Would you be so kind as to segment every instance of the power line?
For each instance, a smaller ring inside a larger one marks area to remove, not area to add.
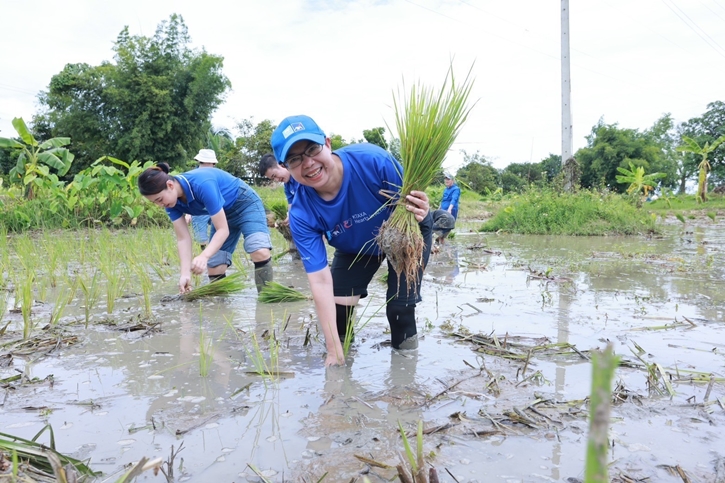
[[[701,1],[700,3],[717,17],[725,22],[725,18],[722,17],[716,12],[708,6],[708,5]]]
[[[708,41],[707,38],[702,35],[689,23],[674,9],[665,0],[661,0],[675,15],[697,35],[709,46],[722,57],[725,58],[725,54],[716,48],[716,46],[719,47],[719,46],[715,41],[715,46]],[[710,36],[706,34],[708,38]],[[690,20],[693,24],[695,23]],[[680,8],[675,5],[679,9]]]
[[[683,10],[676,4],[674,0],[670,0],[677,9],[698,29],[709,39],[722,50],[724,50],[725,51],[721,45],[714,39],[703,29],[687,15],[687,13]]]
[[[6,84],[0,83],[0,89],[8,90],[17,92],[31,94],[36,96],[37,92],[30,91],[19,87],[13,86]]]

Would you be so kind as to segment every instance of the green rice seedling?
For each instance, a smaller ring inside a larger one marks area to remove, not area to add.
[[[406,276],[409,290],[416,286],[424,244],[418,223],[413,214],[406,209],[406,197],[412,190],[425,191],[442,168],[443,160],[456,138],[472,107],[467,103],[473,85],[472,66],[462,83],[454,76],[452,64],[439,91],[419,83],[412,86],[409,92],[405,93],[405,85],[398,90],[398,97],[394,96],[394,107],[397,131],[400,139],[400,153],[403,170],[402,187],[390,186],[391,191],[400,188],[399,196],[393,201],[396,206],[389,219],[383,223],[376,238],[377,242],[398,274]]]
[[[423,423],[421,419],[418,423],[416,437],[416,452],[414,454],[405,431],[400,421],[398,421],[399,430],[404,446],[405,455],[410,466],[410,470],[403,465],[405,462],[401,461],[401,464],[396,466],[400,481],[415,483],[427,483],[430,481],[438,481],[437,473],[435,468],[431,468],[427,474],[425,470],[425,463],[423,455]]]
[[[364,318],[365,313],[372,302],[372,298],[371,297],[359,317],[358,316],[354,322],[348,322],[346,329],[345,339],[343,343],[343,353],[346,358],[349,353],[349,350],[355,334],[360,332],[370,321],[375,316],[387,305],[387,303],[380,306],[375,311],[370,317]]]
[[[21,304],[21,312],[23,320],[23,339],[27,339],[32,331],[33,325],[31,315],[33,300],[33,285],[35,278],[35,273],[31,271],[26,271],[25,276],[20,285],[15,291],[19,291],[19,297]]]
[[[69,301],[67,295],[62,291],[58,291],[55,303],[51,311],[50,320],[50,325],[52,326],[56,325],[62,316]]]
[[[279,342],[277,338],[274,323],[274,315],[271,311],[270,324],[270,329],[265,331],[267,344],[267,350],[269,354],[269,363],[265,356],[256,333],[252,332],[251,337],[251,347],[244,343],[244,349],[247,355],[252,362],[254,368],[254,372],[263,378],[273,381],[277,380],[280,374],[279,367]]]
[[[588,440],[586,454],[585,483],[609,483],[607,458],[608,450],[608,437],[612,396],[611,384],[615,370],[618,365],[619,357],[614,355],[612,345],[608,344],[604,352],[592,356],[592,382],[590,398],[590,420]]]
[[[100,269],[106,280],[105,289],[106,287],[106,310],[108,314],[112,313],[115,307],[115,302],[120,295],[126,282],[126,279],[116,259],[102,254],[100,257]]]
[[[270,202],[269,207],[270,211],[274,214],[276,221],[280,221],[284,220],[287,216],[288,210],[288,204],[285,199],[284,201],[280,200],[277,200]]]
[[[290,287],[281,284],[273,281],[271,282],[267,282],[265,286],[259,294],[259,301],[263,303],[277,303],[297,301],[308,300],[311,298],[310,297]]]
[[[193,301],[204,297],[213,296],[220,296],[238,292],[242,290],[246,287],[245,274],[242,272],[236,272],[226,276],[225,278],[197,287],[182,295],[182,299],[186,301]]]
[[[676,213],[675,216],[678,220],[684,224],[686,221],[684,217],[681,213]]]
[[[714,212],[708,212],[707,215],[714,223],[716,220],[716,213]]]
[[[94,270],[93,275],[88,282],[79,277],[79,284],[84,297],[85,328],[87,328],[89,324],[91,316],[91,312],[97,302],[100,295],[100,290],[101,288],[98,282],[98,271]]]
[[[200,328],[199,345],[200,356],[199,359],[199,368],[201,377],[207,377],[209,372],[213,357],[213,339],[206,334],[203,327],[202,306],[200,302],[199,309],[199,324]]]
[[[144,302],[144,313],[147,318],[150,318],[152,315],[151,298],[151,293],[153,288],[153,284],[150,277],[148,273],[143,266],[137,266],[136,273],[142,289],[142,293]]]

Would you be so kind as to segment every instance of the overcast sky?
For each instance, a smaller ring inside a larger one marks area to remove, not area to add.
[[[392,96],[405,79],[440,87],[452,57],[456,74],[462,76],[474,64],[475,85],[472,96],[477,103],[444,165],[454,171],[463,161],[459,150],[486,155],[499,169],[512,162],[536,162],[561,150],[560,0],[239,0],[231,1],[143,0],[104,1],[94,0],[0,0],[3,21],[0,39],[0,137],[15,136],[10,120],[18,115],[28,122],[37,108],[36,96],[67,63],[99,64],[113,59],[112,44],[126,24],[132,34],[152,36],[159,22],[176,12],[184,17],[194,46],[224,57],[224,72],[232,82],[232,90],[214,116],[214,126],[232,128],[236,121],[252,117],[255,123],[267,119],[276,123],[289,114],[311,115],[328,134],[335,133],[348,140],[362,138],[362,130],[394,123]],[[668,111],[678,123],[703,114],[709,101],[725,100],[725,0],[570,0],[573,132],[575,150],[586,145],[585,137],[600,118],[624,128],[646,129]]]

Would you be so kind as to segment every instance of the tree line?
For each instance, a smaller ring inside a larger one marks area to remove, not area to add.
[[[194,165],[193,156],[201,148],[214,148],[220,161],[218,166],[237,176],[254,181],[259,178],[256,167],[261,156],[271,151],[270,138],[276,124],[267,119],[257,122],[250,118],[241,120],[231,129],[216,129],[211,122],[212,114],[223,102],[232,82],[223,73],[223,57],[190,47],[191,39],[182,17],[174,14],[160,24],[152,37],[130,35],[127,27],[120,32],[113,47],[113,62],[107,61],[100,65],[68,64],[50,80],[47,90],[39,94],[40,108],[30,123],[30,130],[36,139],[71,138],[66,148],[74,154],[73,164],[61,174],[69,178],[82,171],[104,156],[130,161],[167,161],[173,168],[184,170]],[[616,181],[621,169],[641,168],[647,173],[661,173],[660,186],[683,192],[688,181],[696,179],[703,160],[696,149],[677,149],[684,145],[712,148],[707,157],[710,183],[716,186],[725,184],[725,142],[716,147],[715,142],[725,134],[725,102],[715,100],[702,115],[677,125],[667,113],[646,130],[628,129],[600,120],[586,137],[587,145],[575,152],[580,174],[580,185],[585,188],[604,188],[623,193],[628,187]],[[557,182],[561,169],[561,157],[553,154],[537,163],[514,163],[497,170],[485,154],[463,152],[464,162],[456,177],[464,187],[481,194],[521,192],[531,186],[547,186]],[[379,145],[398,158],[399,140],[386,137],[385,127],[375,127],[362,132],[362,138],[347,140],[336,134],[331,134],[333,149],[357,142],[368,142]],[[19,153],[12,149],[0,149],[0,172],[11,181],[19,180]]]

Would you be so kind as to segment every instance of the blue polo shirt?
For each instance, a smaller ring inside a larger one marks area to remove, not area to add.
[[[373,144],[363,143],[346,146],[333,152],[342,160],[343,176],[341,189],[333,200],[325,201],[310,187],[300,184],[290,210],[290,228],[306,272],[314,273],[328,266],[327,253],[322,236],[334,247],[342,252],[352,254],[379,255],[381,251],[374,239],[381,225],[392,213],[393,206],[388,197],[380,194],[381,189],[396,194],[402,185],[402,166],[387,151]],[[380,208],[387,203],[386,208]]]
[[[190,214],[194,216],[203,215],[215,215],[223,208],[230,208],[236,200],[243,181],[224,171],[216,168],[204,168],[194,170],[174,176],[175,180],[179,182],[186,196],[186,203],[179,199],[173,208],[167,208],[166,211],[172,222],[177,220],[185,214]]]
[[[299,183],[292,177],[290,177],[288,182],[284,183],[284,190],[285,194],[288,204],[292,204],[293,199],[295,194],[299,187]]]

